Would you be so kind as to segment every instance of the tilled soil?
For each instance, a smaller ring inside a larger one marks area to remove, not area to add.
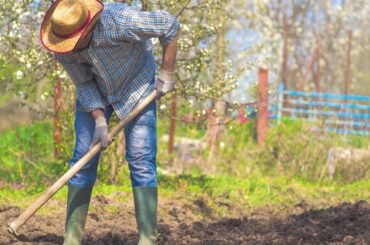
[[[365,201],[360,201],[354,204],[346,203],[324,209],[311,209],[299,206],[288,208],[282,213],[274,213],[262,209],[237,218],[216,218],[212,214],[212,209],[208,207],[200,200],[190,203],[181,202],[176,200],[161,200],[160,205],[158,230],[159,234],[158,245],[192,244],[213,245],[233,244],[237,245],[256,244],[285,244],[307,244],[314,245],[325,244],[336,245],[351,244],[370,245],[370,204]],[[96,196],[93,200],[86,227],[86,238],[83,244],[94,245],[125,244],[132,245],[137,243],[137,233],[132,202],[121,203],[104,196]],[[64,203],[54,201],[52,211],[48,213],[34,216],[18,231],[24,233],[17,239],[7,233],[5,224],[18,216],[21,210],[12,206],[0,207],[0,244],[62,244],[64,227]],[[207,214],[209,218],[203,218],[202,213]],[[50,207],[50,203],[46,208]]]

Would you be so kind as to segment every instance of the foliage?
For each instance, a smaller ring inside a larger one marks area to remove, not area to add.
[[[38,102],[44,99],[51,94],[51,85],[45,81],[53,80],[56,76],[63,76],[61,72],[54,70],[54,65],[51,61],[51,57],[43,49],[38,39],[39,28],[44,14],[44,10],[50,2],[46,1],[21,0],[13,1],[2,1],[0,3],[0,62],[1,66],[0,73],[0,85],[3,94],[13,94],[11,95],[21,94],[33,102]]]
[[[228,19],[224,17],[222,21],[218,18],[225,8],[227,1],[223,0],[211,0],[196,2],[186,0],[176,1],[142,1],[126,1],[135,8],[141,7],[146,10],[164,9],[178,16],[181,26],[181,35],[179,41],[179,56],[177,68],[178,82],[177,90],[182,94],[194,98],[206,98],[202,95],[221,97],[235,87],[235,79],[232,72],[230,63],[216,64],[213,53],[221,47],[216,47],[213,43],[223,26],[227,24]],[[39,28],[46,9],[50,5],[50,1],[19,0],[14,2],[1,2],[0,13],[1,26],[0,33],[0,68],[0,87],[3,94],[9,93],[13,95],[21,93],[26,95],[31,101],[40,103],[52,94],[52,84],[57,79],[69,80],[61,67],[56,65],[52,58],[41,45],[39,41]],[[152,41],[157,44],[156,53],[157,60],[161,61],[161,50],[156,39]],[[217,73],[219,66],[224,66],[226,73]],[[221,50],[226,50],[226,45],[222,45]]]
[[[178,106],[184,106],[188,107],[190,112],[198,116],[203,115],[210,103],[214,103],[218,99],[222,99],[233,90],[237,87],[236,80],[240,73],[236,67],[243,69],[227,57],[229,44],[221,38],[227,35],[230,25],[230,21],[233,17],[233,11],[229,6],[229,2],[224,0],[191,1],[187,0],[175,1],[165,1],[161,0],[149,1],[143,1],[143,9],[150,10],[164,9],[177,16],[181,25],[181,29],[178,44],[178,51],[176,67],[177,82],[176,89],[178,96]],[[161,100],[162,113],[169,115],[169,97],[166,97]],[[161,49],[155,39],[156,47],[155,52],[159,66],[161,59]],[[220,60],[219,56],[226,56]]]
[[[364,54],[368,55],[370,51],[368,30],[369,24],[368,18],[370,11],[368,1],[364,0],[354,1],[302,1],[296,0],[292,1],[282,0],[253,0],[240,2],[237,10],[241,20],[236,26],[245,33],[245,38],[240,38],[239,42],[241,47],[242,42],[246,43],[244,52],[239,49],[240,63],[248,57],[256,53],[256,60],[264,60],[274,77],[278,77],[278,82],[284,82],[288,88],[296,88],[311,91],[317,87],[316,82],[321,80],[321,89],[325,91],[342,92],[344,87],[344,81],[347,58],[348,32],[353,31],[352,59],[356,63],[352,67],[352,78],[351,91],[358,93],[368,92],[370,84],[366,76],[368,70],[360,65],[365,59]],[[284,61],[287,61],[287,71],[284,70]],[[320,49],[315,48],[320,40]],[[287,47],[287,52],[283,51],[285,43]]]

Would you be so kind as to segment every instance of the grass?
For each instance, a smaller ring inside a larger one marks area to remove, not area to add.
[[[347,184],[332,182],[312,182],[298,178],[277,177],[263,176],[251,176],[248,178],[236,178],[232,176],[221,176],[187,175],[175,176],[159,175],[160,194],[160,198],[176,200],[180,203],[183,202],[189,202],[194,203],[201,199],[219,215],[230,213],[227,206],[235,207],[246,212],[260,208],[271,208],[292,207],[297,204],[303,202],[308,204],[313,207],[325,207],[343,202],[355,202],[359,200],[370,200],[370,180],[363,180]],[[45,187],[33,189],[25,188],[15,189],[11,187],[0,188],[0,206],[12,204],[21,208],[25,208],[41,194]],[[121,202],[131,200],[131,187],[128,180],[127,182],[119,185],[111,185],[100,182],[95,185],[93,195],[104,195]],[[52,198],[55,200],[64,202],[66,197],[66,187],[64,187]],[[112,213],[117,207],[112,207]],[[47,212],[45,210],[40,213]]]
[[[253,139],[253,122],[242,125],[229,125],[225,134],[221,140],[224,146],[218,148],[211,162],[213,169],[217,169],[219,173],[227,173],[232,176],[243,178],[253,175],[278,175],[303,178],[311,180],[324,180],[328,177],[327,168],[327,155],[330,148],[336,146],[367,148],[370,143],[369,139],[365,137],[351,136],[344,137],[337,135],[318,135],[309,131],[306,125],[299,121],[285,120],[279,126],[271,128],[265,147],[258,147]],[[51,122],[36,122],[29,126],[20,126],[0,134],[0,177],[5,182],[32,185],[46,184],[64,172],[68,167],[68,162],[72,151],[74,140],[73,131],[67,125],[63,125],[63,141],[60,148],[62,154],[60,159],[56,160],[53,157],[53,130]],[[112,163],[123,159],[123,156],[117,155],[115,142],[113,148],[103,154],[100,166],[99,176],[105,183],[110,183],[110,167]],[[200,138],[204,136],[205,130],[199,126],[179,124],[176,133],[178,137]],[[163,159],[167,162],[173,158],[167,154],[167,143],[161,143],[160,137],[166,133],[166,123],[159,122],[158,126],[159,150],[158,154],[159,164]],[[122,178],[127,178],[127,167],[124,163],[119,169],[116,183],[120,183]],[[357,180],[357,176],[336,176],[336,178],[345,181]],[[206,148],[199,157],[200,162],[207,162],[208,153]]]
[[[0,176],[3,181],[8,182],[18,182],[30,184],[35,183],[39,183],[41,179],[50,178],[62,169],[60,165],[55,162],[52,152],[53,147],[52,126],[49,122],[39,122],[27,127],[25,126],[19,126],[14,129],[3,132],[0,136]]]
[[[306,200],[312,203],[327,199],[339,201],[344,200],[352,201],[360,199],[366,199],[370,198],[370,180],[363,180],[349,184],[344,184],[332,182],[312,182],[298,178],[289,178],[281,176],[276,177],[266,176],[251,176],[248,178],[236,178],[233,176],[217,176],[215,177],[186,175],[177,177],[165,177],[166,183],[164,189],[168,191],[169,195],[178,191],[195,195],[206,195],[211,198],[224,198],[229,199],[234,202],[238,202],[242,201],[246,205],[254,207],[259,206],[289,204],[294,204],[302,200]]]

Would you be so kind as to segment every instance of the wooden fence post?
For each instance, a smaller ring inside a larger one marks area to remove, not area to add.
[[[173,153],[174,149],[175,131],[176,123],[175,119],[177,111],[177,96],[175,91],[174,93],[173,91],[171,100],[170,119],[170,123],[169,138],[168,153],[171,154]]]
[[[265,141],[267,135],[268,123],[268,70],[260,67],[259,72],[258,97],[258,107],[256,132],[257,138],[257,142],[259,145],[263,145]]]

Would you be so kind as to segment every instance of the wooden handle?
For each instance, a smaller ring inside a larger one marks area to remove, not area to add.
[[[91,148],[81,159],[62,176],[51,186],[34,202],[25,210],[21,213],[19,217],[8,225],[8,231],[14,235],[18,235],[17,230],[21,226],[43,206],[57,191],[61,189],[66,182],[71,178],[99,152],[100,152],[102,148],[100,142],[99,142]],[[155,89],[154,91],[135,107],[132,111],[113,128],[109,134],[109,136],[113,138],[115,136],[130,122],[148,105],[155,99],[157,93]]]

